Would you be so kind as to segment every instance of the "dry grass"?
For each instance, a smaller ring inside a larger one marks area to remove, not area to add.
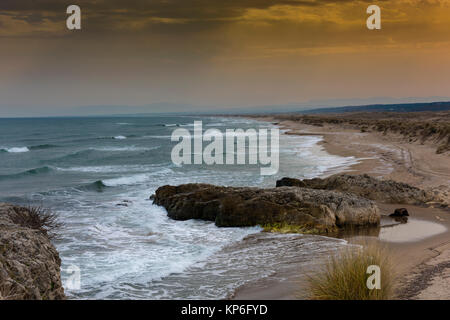
[[[389,255],[386,249],[374,244],[368,244],[361,247],[351,247],[344,249],[334,256],[330,258],[322,270],[315,275],[309,277],[310,293],[310,299],[317,300],[385,300],[393,298],[393,281],[394,277],[393,270]],[[376,265],[380,267],[381,273],[381,289],[367,289],[367,279],[372,274],[367,274],[367,268],[371,265]]]
[[[38,206],[30,206],[25,208],[19,207],[15,207],[13,211],[10,215],[10,219],[15,223],[23,227],[39,230],[51,240],[57,238],[57,233],[56,231],[62,227],[62,223],[58,222],[58,215],[42,207]]]

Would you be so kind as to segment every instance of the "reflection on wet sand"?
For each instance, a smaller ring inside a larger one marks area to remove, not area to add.
[[[357,238],[377,238],[381,241],[398,243],[405,242],[412,242],[421,240],[447,231],[447,229],[444,225],[437,223],[419,219],[403,217],[399,218],[395,217],[382,216],[379,226],[346,228],[339,231],[337,237],[348,240],[352,239],[352,243]]]
[[[380,229],[379,238],[381,241],[394,242],[413,242],[439,234],[444,232],[448,229],[441,224],[418,219],[410,218],[407,223],[400,223],[389,225],[385,225]]]

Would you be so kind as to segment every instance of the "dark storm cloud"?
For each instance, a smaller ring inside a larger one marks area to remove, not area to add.
[[[199,27],[213,27],[238,18],[248,9],[265,9],[277,5],[283,5],[313,7],[331,3],[347,3],[353,0],[247,0],[134,0],[100,0],[96,1],[88,0],[75,0],[65,3],[59,0],[1,0],[0,5],[0,15],[7,15],[19,20],[32,24],[41,23],[45,21],[63,21],[66,17],[65,11],[68,5],[75,4],[80,6],[83,14],[88,20],[90,31],[108,30],[119,25],[122,32],[133,28],[132,26],[142,22],[141,29],[145,29],[148,24],[160,24],[168,26],[168,30],[181,28],[175,26],[182,24],[185,31],[191,29],[195,30]]]

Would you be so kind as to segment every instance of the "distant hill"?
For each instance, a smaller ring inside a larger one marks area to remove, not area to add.
[[[417,103],[399,104],[382,104],[359,106],[336,107],[328,108],[323,108],[313,109],[295,112],[297,113],[306,114],[331,113],[356,112],[409,112],[432,111],[445,111],[450,110],[450,101],[446,102]]]

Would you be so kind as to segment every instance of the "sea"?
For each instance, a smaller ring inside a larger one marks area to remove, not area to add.
[[[231,297],[237,288],[265,278],[276,277],[282,279],[283,274],[313,269],[339,248],[347,244],[344,240],[308,235],[288,235],[265,233],[258,226],[247,228],[218,228],[211,222],[193,220],[175,221],[168,218],[165,209],[152,204],[150,197],[159,186],[197,182],[229,186],[274,187],[277,179],[284,177],[313,178],[344,170],[359,160],[352,157],[341,157],[328,154],[319,143],[322,137],[280,134],[279,172],[272,176],[261,176],[259,165],[174,165],[171,159],[171,152],[176,143],[171,141],[171,133],[178,128],[193,129],[194,121],[202,121],[204,130],[215,128],[223,132],[227,129],[273,129],[276,124],[244,118],[172,115],[168,116],[139,116],[36,118],[16,118],[0,119],[0,201],[29,206],[41,206],[57,214],[62,225],[54,242],[61,257],[62,278],[68,299],[223,299]],[[73,286],[73,270],[78,270],[79,286]]]

